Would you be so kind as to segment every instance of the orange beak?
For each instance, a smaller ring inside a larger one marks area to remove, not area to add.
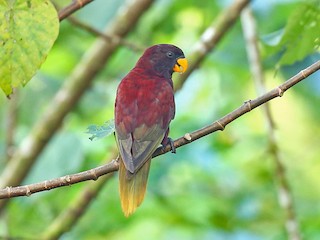
[[[188,62],[186,58],[179,58],[174,66],[173,69],[174,72],[178,72],[182,74],[183,73],[187,70],[188,66]]]

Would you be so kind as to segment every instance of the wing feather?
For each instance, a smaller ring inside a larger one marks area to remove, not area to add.
[[[116,132],[117,139],[119,150],[123,160],[125,167],[129,172],[134,173],[138,171],[151,157],[153,153],[163,140],[168,129],[170,121],[173,119],[175,110],[172,87],[169,82],[157,79],[136,81],[136,77],[133,71],[122,80],[118,89],[115,112]],[[144,84],[139,86],[139,83]]]
[[[150,159],[153,153],[160,144],[165,134],[165,130],[158,125],[153,125],[152,127],[145,131],[146,135],[146,138],[143,137],[138,139],[134,138],[136,130],[132,134],[128,134],[126,139],[118,139],[118,142],[120,153],[123,159],[124,164],[127,170],[133,173],[140,169],[145,162]],[[138,129],[142,127],[141,125]]]

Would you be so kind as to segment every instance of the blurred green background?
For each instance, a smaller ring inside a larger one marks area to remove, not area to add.
[[[109,180],[78,222],[59,238],[64,240],[77,239],[230,239],[234,240],[287,239],[284,223],[286,218],[286,212],[279,206],[275,165],[269,150],[268,136],[262,111],[258,108],[233,122],[222,132],[217,132],[178,149],[176,154],[168,153],[153,160],[150,173],[146,198],[134,215],[127,219],[123,216],[119,202],[117,173]],[[292,193],[297,220],[300,225],[301,234],[304,239],[320,239],[320,82],[320,73],[316,73],[270,103],[276,127],[276,137],[280,155]],[[40,156],[23,184],[34,183],[93,168],[102,164],[104,159],[110,157],[116,144],[112,136],[100,140],[90,141],[85,129],[91,124],[99,125],[112,118],[115,94],[118,83],[133,66],[141,54],[122,45],[116,52],[74,109],[64,120],[63,124]],[[211,123],[233,110],[247,100],[257,97],[249,68],[241,23],[237,21],[236,25],[230,30],[176,94],[176,116],[171,125],[170,135],[174,139]],[[14,136],[14,142],[17,146],[26,137],[34,123],[43,113],[57,91],[83,55],[97,38],[67,21],[62,21],[59,37],[41,69],[25,88],[19,90],[17,127]],[[187,58],[204,31],[224,8],[230,5],[233,1],[157,0],[149,9],[126,39],[144,48],[157,43],[172,43],[183,49]],[[272,89],[320,58],[319,52],[308,54],[290,64],[278,64],[283,50],[283,46],[272,47],[284,31],[290,17],[307,3],[293,0],[271,1],[257,0],[251,5],[257,22],[267,88]],[[0,223],[0,235],[31,239],[43,233],[54,220],[92,181],[33,195],[12,199],[6,208]],[[112,20],[120,6],[125,2],[121,0],[96,0],[75,14],[78,19],[102,31],[105,25]],[[1,131],[0,136],[0,169],[4,168],[6,161],[5,147],[6,117],[8,110],[8,101],[3,94],[0,98]],[[61,0],[55,2],[62,5],[67,3]],[[315,20],[319,21],[319,14]]]

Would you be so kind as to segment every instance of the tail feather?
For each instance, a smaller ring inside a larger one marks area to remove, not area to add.
[[[146,190],[147,181],[150,167],[150,160],[145,163],[137,172],[133,174],[127,171],[123,163],[122,159],[120,159],[119,174],[119,189],[122,209],[126,217],[132,214],[136,209],[142,202],[144,198]]]

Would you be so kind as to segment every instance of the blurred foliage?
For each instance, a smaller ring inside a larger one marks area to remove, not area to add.
[[[278,240],[287,239],[284,224],[285,214],[278,204],[274,162],[269,153],[268,138],[262,112],[258,109],[236,120],[224,131],[213,134],[178,149],[175,155],[169,153],[153,160],[145,201],[133,216],[127,219],[122,214],[119,201],[117,175],[111,179],[75,226],[60,238],[64,240],[79,239],[219,239],[252,240],[269,239]],[[313,240],[320,238],[320,190],[318,186],[320,179],[319,117],[320,87],[320,73],[316,73],[307,80],[291,89],[281,98],[273,100],[270,104],[277,128],[276,132],[281,156],[292,191],[298,218],[304,239]],[[24,183],[31,183],[85,170],[101,165],[103,159],[109,155],[116,144],[112,136],[96,141],[90,141],[86,129],[89,124],[100,125],[113,117],[115,91],[120,80],[133,66],[141,53],[121,46],[74,109],[65,119],[59,130],[40,156]],[[209,124],[239,106],[246,100],[257,97],[249,69],[241,27],[239,21],[200,66],[189,78],[183,87],[176,95],[176,117],[171,125],[170,137],[176,138]],[[264,57],[263,62],[268,88],[273,88],[319,58],[319,28],[303,32],[305,26],[297,23],[306,21],[319,23],[318,16],[305,15],[302,10],[314,6],[316,1],[257,1],[252,4],[257,23]],[[94,41],[95,37],[63,20],[58,39],[39,72],[26,87],[19,92],[19,109],[14,141],[16,147],[28,133],[79,60]],[[158,0],[144,15],[136,28],[132,31],[127,40],[145,47],[158,43],[173,43],[181,47],[187,56],[203,31],[231,1],[198,1]],[[0,235],[31,238],[45,231],[52,222],[90,182],[86,182],[68,187],[11,200],[0,223]],[[96,0],[74,15],[80,19],[100,30],[110,21],[124,1],[114,0],[110,1]],[[0,168],[4,168],[6,161],[5,142],[8,101],[4,96],[0,98],[0,137]],[[266,47],[266,42],[278,39],[274,47]],[[278,63],[286,65],[276,69]],[[59,0],[58,4],[67,2]]]
[[[274,35],[269,41],[270,45],[274,44],[273,49],[269,49],[269,54],[283,52],[283,53],[279,61],[279,65],[285,65],[292,64],[299,60],[303,60],[306,56],[314,52],[319,49],[320,43],[320,1],[310,1],[308,2],[304,2],[290,14],[288,21],[285,28],[281,31]],[[278,43],[274,43],[278,41]]]

